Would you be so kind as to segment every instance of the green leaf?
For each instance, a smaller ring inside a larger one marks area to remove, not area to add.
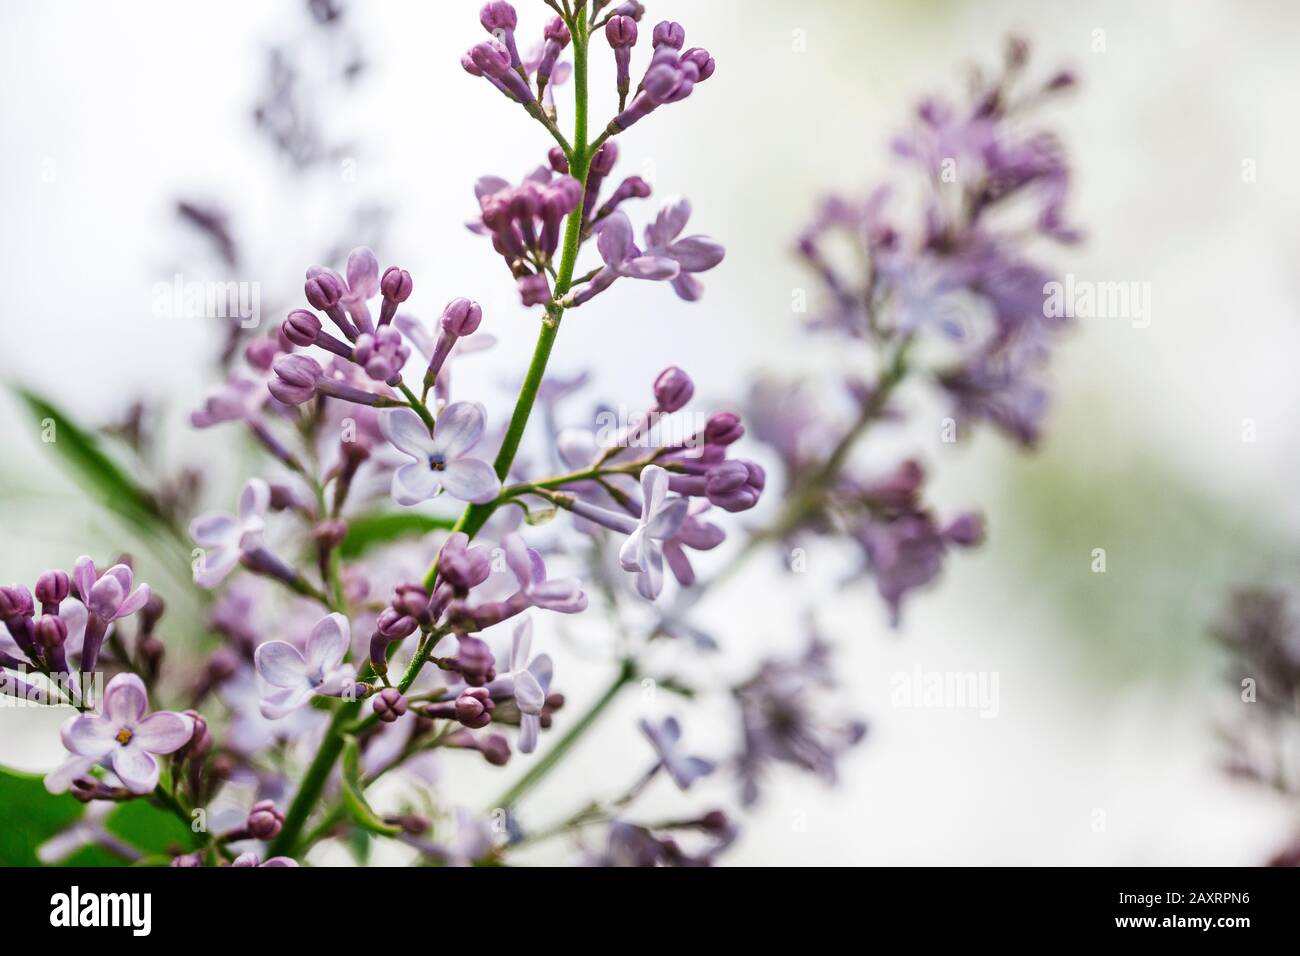
[[[348,535],[341,548],[342,557],[353,559],[375,547],[405,538],[419,537],[435,530],[451,530],[455,525],[455,519],[416,512],[374,512],[349,520],[348,525]]]
[[[345,743],[342,755],[342,767],[341,786],[345,804],[354,821],[367,831],[380,835],[393,836],[401,832],[401,828],[384,822],[369,805],[362,792],[359,763],[360,757],[358,745],[355,737],[349,736]]]
[[[16,393],[37,421],[50,448],[59,454],[82,486],[99,498],[104,506],[117,513],[131,524],[147,530],[170,531],[170,525],[152,495],[140,486],[103,450],[95,436],[78,425],[64,412],[34,392],[17,387]]]
[[[46,791],[41,777],[0,768],[0,808],[6,824],[0,827],[0,866],[38,866],[37,849],[47,841],[75,824],[85,811],[84,805],[68,794],[52,795]],[[194,840],[182,822],[144,799],[125,802],[105,819],[104,828],[122,841],[146,854],[162,855],[173,849],[190,848]],[[122,866],[127,862],[97,846],[85,846],[59,863],[65,866]]]
[[[84,806],[68,794],[54,796],[47,792],[40,777],[0,769],[0,804],[6,823],[0,827],[0,866],[40,866],[36,851],[39,846],[74,823],[84,813]]]

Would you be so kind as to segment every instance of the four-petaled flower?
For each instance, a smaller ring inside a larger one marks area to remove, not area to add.
[[[133,794],[150,793],[158,783],[160,768],[155,755],[172,753],[189,742],[193,733],[192,718],[179,713],[160,711],[147,716],[148,698],[143,681],[134,674],[124,673],[112,678],[105,691],[102,714],[86,713],[70,718],[61,731],[63,743],[74,756],[45,777],[45,787],[52,793],[66,792],[74,781],[88,775],[92,768],[101,765],[108,767]]]
[[[483,435],[486,413],[481,403],[457,402],[448,406],[439,417],[432,436],[419,416],[409,408],[385,410],[379,420],[381,430],[390,443],[414,460],[398,468],[392,478],[392,497],[401,505],[413,505],[433,497],[442,489],[455,498],[472,503],[481,503],[492,500],[500,491],[500,482],[491,466],[482,460],[465,457]]]
[[[670,716],[657,725],[645,719],[639,722],[640,728],[650,741],[660,759],[662,766],[681,790],[688,790],[695,780],[712,773],[716,768],[716,764],[708,759],[680,753],[681,728],[677,718]]]
[[[342,614],[333,613],[318,621],[307,642],[305,655],[292,644],[278,640],[260,644],[255,653],[255,665],[260,676],[273,689],[262,697],[260,708],[263,715],[270,720],[278,719],[307,704],[313,696],[340,696],[355,684],[355,668],[343,662],[351,643],[350,623]]]
[[[500,675],[487,687],[492,694],[512,694],[521,715],[518,748],[522,753],[532,753],[536,748],[541,721],[540,717],[553,674],[553,664],[549,655],[543,654],[529,661],[532,639],[532,619],[525,615],[516,627],[513,636],[509,672]]]
[[[643,469],[641,476],[642,510],[640,517],[618,553],[620,562],[625,571],[636,572],[636,584],[638,592],[650,601],[656,599],[662,590],[664,557],[663,542],[677,534],[686,517],[689,506],[688,499],[680,497],[668,498],[669,475],[665,469],[655,464]]]
[[[659,281],[677,278],[679,271],[678,262],[665,254],[645,254],[635,245],[632,226],[626,214],[617,209],[599,224],[597,238],[597,247],[604,265],[589,282],[575,293],[572,299],[572,306],[580,305],[610,286],[617,278],[622,277]]]
[[[720,243],[699,234],[678,239],[690,216],[690,204],[685,198],[679,198],[665,206],[658,214],[656,220],[645,228],[646,255],[675,261],[680,269],[672,280],[672,284],[679,297],[687,301],[695,301],[702,295],[703,287],[692,274],[709,270],[722,262],[726,250]]]
[[[260,546],[264,525],[264,517],[270,505],[270,487],[262,478],[252,478],[245,485],[238,501],[238,514],[214,513],[198,517],[191,524],[189,530],[191,537],[205,551],[193,569],[194,582],[204,588],[212,588],[222,581],[238,562],[242,553]]]

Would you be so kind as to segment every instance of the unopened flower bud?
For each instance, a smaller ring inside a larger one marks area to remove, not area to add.
[[[377,717],[385,723],[393,723],[408,712],[408,701],[396,687],[385,687],[374,696],[372,703],[372,708]]]
[[[455,715],[458,722],[472,729],[477,729],[487,726],[491,721],[496,706],[485,687],[471,687],[462,692],[455,701]]]
[[[41,603],[46,613],[52,613],[51,609],[57,610],[58,605],[69,596],[71,585],[70,577],[66,572],[59,570],[50,570],[41,574],[36,583],[35,590],[35,599]]]
[[[654,394],[657,408],[664,412],[674,412],[685,406],[693,396],[694,388],[691,378],[680,367],[670,366],[661,372],[654,382]]]
[[[459,296],[447,304],[442,314],[441,321],[441,327],[448,332],[459,337],[470,335],[476,331],[482,321],[482,310],[478,303]]]
[[[276,808],[275,804],[268,799],[257,803],[251,808],[245,825],[247,830],[252,837],[265,841],[271,840],[279,834],[284,822],[284,814]]]

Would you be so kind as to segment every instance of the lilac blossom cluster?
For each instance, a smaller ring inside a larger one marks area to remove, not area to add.
[[[836,197],[826,200],[797,241],[797,253],[821,283],[822,301],[808,325],[876,364],[873,374],[848,373],[837,404],[846,396],[850,414],[837,417],[832,404],[812,383],[766,379],[755,384],[750,407],[752,429],[779,460],[790,504],[771,531],[779,539],[836,531],[857,543],[864,566],[897,622],[906,595],[936,578],[949,551],[980,543],[983,521],[974,512],[940,520],[923,501],[924,467],[909,459],[882,473],[865,472],[852,458],[857,444],[874,426],[904,417],[896,397],[904,382],[923,381],[950,410],[937,429],[945,442],[956,441],[976,422],[987,422],[1022,446],[1033,447],[1041,437],[1048,400],[1043,374],[1066,322],[1044,306],[1053,273],[1037,263],[1037,244],[1074,243],[1081,235],[1065,216],[1070,174],[1064,150],[1052,133],[1033,127],[1030,114],[1035,105],[1074,86],[1074,76],[1065,70],[1036,81],[1028,77],[1029,46],[1013,38],[1000,70],[979,75],[965,105],[933,97],[920,103],[912,129],[894,139],[894,153],[920,186],[919,207],[905,204],[909,184],[880,185],[863,200]]]
[[[866,725],[836,705],[829,646],[815,634],[801,655],[770,657],[726,693],[740,723],[733,754],[699,755],[675,715],[641,719],[643,770],[555,823],[533,825],[522,801],[626,689],[642,681],[687,700],[707,691],[701,669],[667,675],[645,653],[649,643],[689,635],[698,648],[718,647],[686,614],[716,581],[697,571],[700,556],[739,536],[729,571],[768,543],[838,529],[860,544],[879,591],[896,616],[906,594],[936,577],[948,549],[977,544],[983,528],[973,513],[940,522],[922,500],[923,469],[909,460],[880,477],[859,472],[848,454],[870,425],[893,416],[892,391],[913,370],[912,345],[924,336],[949,334],[947,296],[981,299],[992,330],[966,330],[960,362],[933,377],[967,417],[984,417],[1028,442],[1037,432],[1041,403],[1027,398],[1056,329],[1032,317],[1024,284],[1040,279],[1013,238],[989,226],[991,210],[1013,194],[1045,196],[1036,222],[1044,236],[1074,238],[1063,223],[1064,163],[1048,140],[1009,134],[1022,55],[967,113],[929,103],[919,133],[899,147],[907,162],[924,164],[959,147],[961,213],[937,183],[915,238],[886,225],[883,196],[861,205],[833,202],[799,246],[825,280],[833,306],[814,323],[884,355],[876,381],[848,383],[857,416],[848,427],[822,412],[805,389],[763,384],[746,412],[693,410],[696,382],[673,364],[651,382],[644,412],[610,429],[561,424],[562,407],[586,382],[547,372],[565,313],[589,304],[621,278],[668,282],[685,303],[702,297],[699,275],[723,261],[722,245],[687,231],[689,201],[668,201],[637,236],[629,213],[651,190],[637,175],[613,184],[619,137],[714,75],[716,62],[671,21],[644,30],[640,2],[553,0],[536,50],[520,54],[516,8],[494,0],[479,15],[489,35],[462,58],[464,69],[519,106],[556,144],[521,182],[481,177],[473,232],[489,238],[526,306],[540,306],[537,346],[507,418],[490,430],[491,394],[463,395],[458,363],[494,344],[479,303],[454,296],[430,324],[419,318],[413,275],[360,245],[339,271],[319,264],[305,271],[302,299],[273,333],[249,341],[225,380],[190,417],[195,428],[240,424],[265,456],[232,507],[192,518],[192,582],[211,603],[207,624],[216,643],[199,665],[163,669],[162,603],[123,560],[101,571],[88,556],[25,587],[0,588],[0,692],[78,708],[62,730],[67,759],[46,778],[47,789],[91,804],[87,814],[40,851],[50,859],[85,841],[135,863],[141,855],[105,829],[102,806],[142,799],[188,824],[197,811],[233,802],[168,859],[172,866],[295,867],[325,841],[367,833],[439,866],[496,863],[537,842],[568,835],[588,865],[710,865],[739,835],[735,815],[716,807],[646,820],[637,800],[657,783],[697,797],[702,779],[729,775],[747,806],[779,766],[835,782],[838,757],[863,739]],[[549,615],[604,615],[596,628],[610,634],[611,682],[577,715],[556,672]],[[526,765],[511,785],[483,811],[459,805],[443,766],[471,756],[494,768]],[[618,111],[588,143],[588,58],[607,46]],[[775,522],[756,521],[769,476],[741,450],[747,426],[778,460],[787,489]],[[832,267],[823,245],[837,231],[859,243],[871,268],[860,283]],[[573,137],[561,133],[556,90],[573,78]],[[375,807],[373,784],[398,780],[405,795]],[[85,675],[111,671],[101,702],[89,696]],[[638,40],[650,35],[644,70],[633,69]]]

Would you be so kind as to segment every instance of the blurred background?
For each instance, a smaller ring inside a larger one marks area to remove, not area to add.
[[[662,288],[622,289],[566,320],[553,366],[557,372],[593,371],[592,394],[636,407],[660,367],[681,364],[712,406],[736,405],[755,370],[820,369],[828,354],[800,331],[791,296],[812,283],[790,248],[822,194],[865,191],[894,172],[888,144],[924,93],[960,94],[969,67],[997,62],[1009,32],[1030,41],[1034,69],[1074,68],[1082,85],[1046,114],[1069,148],[1077,180],[1071,208],[1088,241],[1053,254],[1053,266],[1084,279],[1150,283],[1151,323],[1084,319],[1056,356],[1054,409],[1041,452],[1025,456],[988,434],[954,448],[921,427],[909,445],[930,467],[941,512],[979,505],[991,531],[985,548],[953,557],[939,585],[913,601],[895,632],[872,588],[837,589],[844,555],[812,552],[806,579],[793,584],[774,562],[755,564],[701,611],[725,645],[717,669],[736,675],[766,652],[794,652],[804,644],[803,611],[815,601],[853,706],[872,726],[866,742],[844,760],[839,787],[778,774],[725,862],[749,864],[1259,864],[1296,826],[1295,808],[1224,775],[1216,729],[1241,703],[1206,632],[1232,584],[1294,575],[1300,503],[1286,480],[1300,464],[1295,363],[1300,137],[1289,116],[1300,73],[1293,50],[1300,9],[1285,3],[831,2],[654,0],[646,20],[675,19],[718,60],[718,74],[687,101],[620,139],[620,169],[649,179],[657,197],[689,195],[693,230],[717,237],[729,251],[693,307]],[[412,273],[425,318],[456,294],[480,300],[498,349],[463,366],[458,392],[481,394],[499,417],[531,351],[536,325],[485,242],[465,232],[480,174],[517,179],[544,160],[549,138],[458,65],[461,52],[480,38],[476,3],[348,2],[344,30],[322,40],[304,4],[232,2],[223,6],[7,0],[1,6],[0,285],[11,292],[0,318],[3,381],[37,389],[84,423],[114,422],[139,398],[163,402],[162,457],[204,470],[203,510],[229,507],[252,458],[186,422],[217,378],[222,321],[155,315],[156,283],[223,274],[206,240],[177,221],[177,200],[229,210],[240,279],[259,283],[266,322],[297,305],[303,268],[365,241]],[[42,569],[132,548],[130,530],[85,499],[42,437],[29,409],[0,396],[0,580],[32,582]],[[631,696],[532,799],[557,815],[583,801],[592,782],[626,781],[650,756],[631,727],[639,714],[672,711],[676,702]],[[890,677],[916,669],[997,672],[998,712],[893,707]],[[320,153],[296,167],[252,119],[272,80],[270,52],[292,50],[303,75],[290,98],[320,123],[306,137]],[[0,710],[0,764],[42,771],[56,762],[59,715]],[[706,700],[687,733],[698,752],[725,752],[737,730]],[[560,673],[573,701],[594,696],[604,678],[595,664],[561,653]],[[520,0],[521,31],[530,38],[550,14],[540,0]],[[171,573],[142,555],[140,573],[166,595]],[[350,84],[311,82],[354,61],[364,65]],[[542,862],[573,856],[559,841],[532,852]],[[613,90],[596,81],[596,117],[608,115]],[[468,802],[501,786],[467,778]],[[1093,573],[1093,549],[1106,549],[1106,573]],[[657,789],[647,797],[671,808],[678,795]],[[180,594],[173,614],[199,614]]]

